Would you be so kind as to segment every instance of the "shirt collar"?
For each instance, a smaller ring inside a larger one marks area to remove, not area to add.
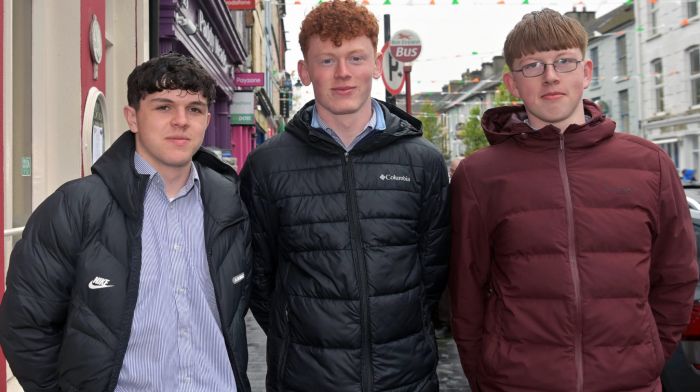
[[[162,179],[157,170],[150,165],[138,152],[134,152],[134,164],[136,171],[140,174],[149,176],[149,185],[154,182],[160,187],[163,187]],[[191,162],[191,168],[190,173],[186,182],[178,194],[178,196],[187,193],[193,186],[199,191],[199,177],[194,162]]]
[[[379,131],[382,131],[386,129],[386,126],[384,114],[380,104],[373,98],[371,99],[372,105],[372,114],[368,122],[363,129],[364,131],[368,128]],[[315,128],[319,128],[325,131],[329,130],[330,128],[320,117],[316,108],[316,105],[313,106],[311,126]]]

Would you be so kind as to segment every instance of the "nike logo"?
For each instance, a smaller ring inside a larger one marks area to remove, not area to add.
[[[89,289],[100,289],[105,288],[114,287],[114,285],[109,285],[110,280],[105,278],[102,278],[98,276],[96,276],[88,285]]]

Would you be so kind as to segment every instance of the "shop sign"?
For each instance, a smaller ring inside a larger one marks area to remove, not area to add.
[[[236,87],[260,87],[265,85],[265,77],[264,73],[236,73],[235,76],[234,83]]]
[[[220,42],[213,29],[206,19],[202,10],[199,10],[198,15],[198,29],[201,33],[206,45],[211,52],[220,62],[220,64],[224,65],[228,64],[228,59],[225,51]]]
[[[255,99],[254,92],[240,91],[236,91],[233,96],[233,101],[231,107],[231,125],[255,125],[254,117],[255,107],[254,103]]]
[[[229,10],[251,10],[255,9],[255,0],[225,0],[225,2]]]

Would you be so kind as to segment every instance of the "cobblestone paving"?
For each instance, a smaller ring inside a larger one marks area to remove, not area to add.
[[[471,391],[464,376],[460,365],[456,347],[452,339],[443,339],[438,341],[438,346],[440,358],[438,368],[438,375],[440,382],[440,392],[469,392]],[[248,376],[251,382],[252,392],[265,392],[265,375],[266,371],[265,354],[265,335],[253,318],[249,313],[246,319],[248,338],[249,361],[248,368]]]

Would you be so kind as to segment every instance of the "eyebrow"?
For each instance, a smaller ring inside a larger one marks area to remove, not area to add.
[[[171,104],[175,103],[175,101],[171,99],[167,98],[152,98],[149,102],[156,103],[166,103]],[[207,105],[202,101],[198,100],[193,102],[188,103],[188,106],[198,106],[207,107]]]

